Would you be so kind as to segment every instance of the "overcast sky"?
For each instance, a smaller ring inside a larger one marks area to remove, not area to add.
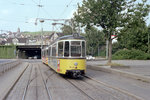
[[[41,30],[41,26],[43,26],[43,30],[47,30],[51,31],[52,29],[52,24],[51,26],[52,21],[50,21],[46,20],[42,25],[38,21],[37,25],[34,24],[36,18],[56,19],[66,19],[71,18],[71,17],[73,13],[77,8],[77,3],[81,3],[83,1],[81,0],[0,0],[0,30],[4,30],[17,31],[18,26],[21,30],[22,31],[39,31]],[[146,23],[150,23],[150,19],[146,21],[148,22]],[[61,28],[59,27],[61,26],[57,26],[57,29]],[[42,7],[37,6],[39,5],[42,5]],[[149,2],[150,4],[150,0],[148,0]]]

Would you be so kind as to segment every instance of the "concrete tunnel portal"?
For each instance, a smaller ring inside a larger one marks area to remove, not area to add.
[[[17,52],[17,57],[20,59],[41,59],[41,45],[25,45],[21,46],[17,46],[16,48]]]

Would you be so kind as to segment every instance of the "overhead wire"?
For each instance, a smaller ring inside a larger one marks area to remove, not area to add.
[[[38,3],[33,0],[30,0],[33,2],[38,5]]]
[[[74,0],[71,0],[65,7],[65,8],[61,14],[60,13],[60,18],[63,14],[64,16],[64,12],[65,13],[67,9],[73,1]]]
[[[33,0],[30,0],[35,4],[36,4],[37,7],[38,5],[37,17],[38,18],[40,11],[40,7],[43,7],[41,6],[40,6],[41,0],[39,0],[39,3],[38,3]]]
[[[46,9],[42,8],[45,6],[41,5],[41,0],[39,0],[39,4],[33,0],[31,1],[39,7],[38,9],[37,18],[39,17],[40,9],[41,8],[46,14],[52,18],[52,16],[48,13]]]
[[[45,13],[52,18],[54,18],[48,13],[50,12],[46,12],[48,11],[44,8],[42,8]]]
[[[18,3],[19,2],[12,0],[14,1],[4,0],[9,3],[6,4],[10,3],[8,4],[19,5],[32,5],[32,4],[20,3],[22,2]]]

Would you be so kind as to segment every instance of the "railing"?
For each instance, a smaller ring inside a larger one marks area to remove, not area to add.
[[[16,60],[14,61],[3,63],[0,64],[0,73],[3,73],[15,67],[21,63],[20,60]]]

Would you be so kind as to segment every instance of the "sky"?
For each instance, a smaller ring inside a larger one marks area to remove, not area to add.
[[[53,19],[69,19],[73,16],[73,12],[76,11],[77,7],[77,3],[82,3],[82,0],[0,0],[0,30],[16,32],[19,27],[22,32],[25,31],[41,31],[41,29],[42,27],[44,31],[55,31],[60,30],[61,25],[57,25],[54,29],[51,24],[55,22],[54,21],[46,20],[42,23],[39,22],[39,20],[37,20],[37,25],[35,25],[35,20],[36,18]],[[150,22],[150,13],[147,22],[148,25]],[[63,21],[59,22],[56,23],[63,23]],[[149,5],[150,4],[150,0],[148,0]],[[40,7],[38,6],[41,5]],[[1,31],[0,33],[1,35]]]
[[[56,28],[53,29],[52,24],[55,21],[45,20],[44,23],[40,23],[38,19],[37,21],[37,25],[35,25],[35,20],[36,18],[53,19],[69,19],[73,16],[73,12],[77,9],[77,3],[81,3],[83,1],[81,0],[0,0],[0,30],[4,30],[16,32],[19,27],[21,31],[41,31],[41,27],[45,31],[59,30],[60,29],[60,25],[57,25]],[[56,23],[63,23],[63,21],[60,22],[60,21]],[[40,7],[37,5],[42,5],[42,7]]]

